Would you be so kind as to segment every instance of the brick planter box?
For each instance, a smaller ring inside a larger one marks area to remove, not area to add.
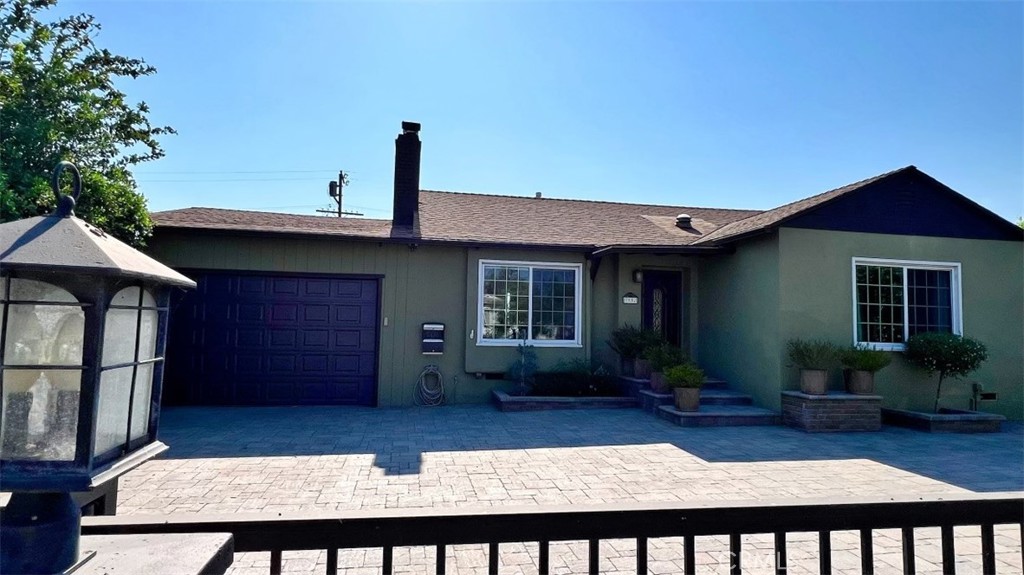
[[[783,424],[810,432],[875,431],[880,429],[882,424],[881,409],[881,396],[869,395],[858,395],[836,392],[829,393],[825,395],[810,395],[795,391],[783,391],[782,396],[782,416]]]
[[[638,406],[638,399],[631,397],[569,397],[547,396],[513,396],[498,390],[492,390],[492,398],[500,411],[535,411],[577,409],[632,408]]]
[[[1006,419],[1001,415],[974,411],[940,408],[940,413],[930,413],[886,408],[882,410],[885,424],[907,427],[930,432],[988,433],[1001,431],[1001,422]]]

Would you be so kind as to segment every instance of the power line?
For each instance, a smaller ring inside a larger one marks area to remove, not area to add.
[[[270,182],[293,181],[321,181],[323,178],[227,178],[225,179],[139,179],[139,183],[202,183],[225,182]]]
[[[295,173],[317,173],[334,172],[330,169],[323,169],[319,170],[252,170],[224,171],[210,170],[212,171],[192,170],[160,171],[141,170],[137,173],[144,175],[153,174],[256,174]]]

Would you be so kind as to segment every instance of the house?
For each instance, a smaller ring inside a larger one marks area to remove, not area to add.
[[[864,342],[895,352],[894,365],[879,374],[877,386],[889,407],[930,407],[936,381],[906,364],[898,352],[909,334],[939,329],[974,336],[989,346],[990,358],[972,377],[999,396],[982,407],[1018,420],[1022,417],[1024,369],[1024,238],[1022,230],[912,166],[899,169],[767,211],[666,206],[443,192],[420,189],[420,125],[405,122],[396,142],[393,220],[332,218],[192,207],[156,213],[151,253],[200,283],[176,305],[169,341],[166,401],[179,404],[348,404],[393,406],[413,404],[414,388],[426,364],[441,368],[450,402],[483,402],[516,356],[516,344],[525,339],[536,348],[541,368],[581,357],[619,365],[607,342],[611,330],[626,323],[651,327],[685,348],[704,369],[750,395],[762,406],[779,409],[781,390],[796,387],[796,375],[785,359],[785,343],[792,337],[825,338],[844,343]],[[443,354],[423,355],[424,324],[443,324]],[[949,405],[967,406],[969,385],[948,386]]]

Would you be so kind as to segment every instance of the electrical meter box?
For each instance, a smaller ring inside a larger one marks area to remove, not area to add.
[[[422,326],[422,354],[427,355],[440,355],[444,353],[445,325],[440,323],[424,323]]]

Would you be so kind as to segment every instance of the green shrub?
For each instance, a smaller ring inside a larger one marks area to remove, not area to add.
[[[949,333],[930,332],[913,335],[907,342],[905,355],[908,361],[932,374],[938,372],[939,376],[934,408],[938,412],[943,380],[947,377],[959,378],[976,370],[988,357],[986,345],[974,339]]]
[[[788,356],[792,366],[802,369],[821,370],[833,369],[838,364],[839,348],[831,342],[824,340],[811,340],[793,339],[788,342],[787,347]]]
[[[618,380],[609,370],[599,363],[590,363],[583,359],[561,362],[552,371],[537,373],[534,378],[534,383],[530,394],[536,396],[597,397],[620,396],[621,392]]]
[[[876,372],[886,367],[890,364],[892,359],[890,353],[884,351],[872,349],[865,345],[857,345],[844,349],[840,354],[840,359],[843,367],[853,370],[861,371]]]
[[[649,347],[644,350],[642,356],[650,362],[652,371],[657,372],[663,372],[667,368],[685,363],[687,359],[686,354],[678,347],[671,344],[666,341],[662,341],[657,344]]]
[[[537,357],[533,347],[522,342],[517,345],[517,352],[518,358],[511,364],[506,373],[506,378],[517,383],[515,393],[519,395],[526,395],[533,381],[538,368]]]
[[[703,385],[704,379],[704,372],[694,364],[690,363],[685,363],[667,368],[664,372],[665,381],[666,385],[672,388],[699,388]]]
[[[655,332],[648,330],[644,330],[628,324],[612,331],[611,338],[608,342],[609,346],[624,360],[633,360],[641,356],[645,349],[661,341],[661,336]]]

